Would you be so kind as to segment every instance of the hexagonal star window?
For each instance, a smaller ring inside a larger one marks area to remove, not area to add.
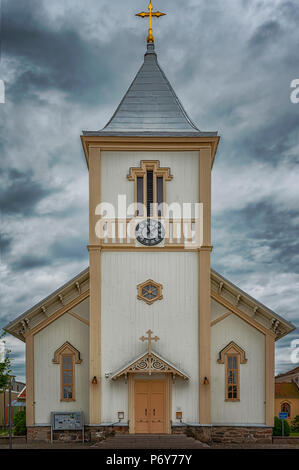
[[[163,287],[162,284],[160,284],[150,279],[142,283],[137,286],[138,292],[137,298],[144,301],[148,304],[150,305],[157,300],[161,300],[163,298],[162,291]]]

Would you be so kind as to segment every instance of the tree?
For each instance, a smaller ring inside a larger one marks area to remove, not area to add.
[[[9,356],[10,351],[8,350],[4,350],[1,358],[1,354],[0,356],[0,393],[4,392],[7,388],[9,384],[10,380],[11,364],[11,360]],[[3,338],[4,338],[6,334],[7,333],[2,330],[1,332],[0,330],[0,345],[3,344],[5,349],[5,342]]]
[[[27,435],[26,434],[26,430],[27,432],[26,425],[26,412],[25,410],[21,410],[17,412],[16,413],[14,417],[14,427],[13,434],[19,436]]]

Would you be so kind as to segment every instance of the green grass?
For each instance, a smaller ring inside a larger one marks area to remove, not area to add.
[[[297,437],[299,437],[299,432],[290,432],[290,436]]]
[[[8,436],[8,431],[6,430],[1,430],[0,428],[0,436]]]

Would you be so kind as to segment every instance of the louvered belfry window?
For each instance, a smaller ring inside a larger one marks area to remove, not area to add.
[[[128,175],[128,179],[135,182],[135,203],[137,203],[136,214],[137,216],[154,217],[159,217],[163,216],[163,203],[166,203],[166,182],[171,181],[173,177],[170,172],[170,168],[166,168],[160,167],[160,162],[157,160],[142,160],[139,168],[130,168],[130,171]]]
[[[153,171],[147,171],[147,216],[152,216],[153,214],[154,193],[153,184]]]

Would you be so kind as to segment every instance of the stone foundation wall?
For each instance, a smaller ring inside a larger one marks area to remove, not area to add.
[[[272,442],[272,428],[264,427],[244,427],[242,426],[238,427],[212,426],[212,442],[229,443],[248,443],[271,444]]]
[[[51,436],[51,430],[50,426],[38,426],[28,427],[27,425],[27,441],[37,441],[50,442]]]
[[[51,442],[51,430],[50,426],[37,426],[33,427],[27,427],[27,441],[36,441]],[[82,431],[71,431],[68,430],[64,431],[53,431],[53,441],[73,442],[75,441],[82,442]],[[86,436],[85,439],[86,441]]]
[[[90,442],[94,442],[99,441],[108,436],[114,434],[128,434],[129,430],[127,426],[85,426],[85,433],[84,440]],[[36,441],[51,442],[51,426],[33,426],[31,427],[27,427],[27,441]],[[75,441],[82,442],[82,431],[72,431],[67,430],[63,431],[53,431],[53,441],[73,442]]]
[[[272,428],[265,427],[221,426],[184,426],[180,427],[172,427],[172,434],[179,434],[183,433],[193,437],[198,440],[205,443],[213,442],[218,443],[255,443],[267,444],[272,443]]]
[[[127,426],[86,426],[85,429],[85,439],[89,441],[90,442],[94,442],[99,441],[110,435],[117,434],[128,434],[129,432],[129,427]]]
[[[272,428],[265,427],[221,426],[174,426],[172,429],[172,434],[185,434],[205,443],[213,442],[218,443],[233,443],[237,444],[246,443],[251,443],[272,444]],[[128,434],[129,430],[128,426],[85,426],[85,441],[92,442],[99,441],[114,434]],[[51,430],[50,426],[36,426],[32,427],[27,427],[27,441],[37,441],[50,442],[51,438]],[[62,441],[67,442],[82,441],[82,431],[53,431],[53,441]]]

